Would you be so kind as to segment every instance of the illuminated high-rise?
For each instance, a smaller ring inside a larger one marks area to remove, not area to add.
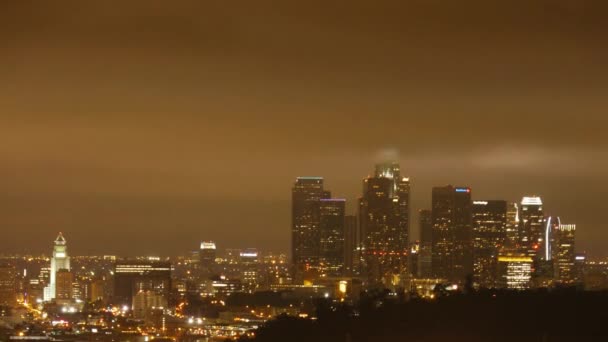
[[[474,201],[472,209],[473,221],[473,251],[474,281],[476,285],[486,288],[493,288],[496,284],[496,276],[497,260],[500,249],[504,247],[506,239],[507,211],[507,202],[500,200],[486,200],[482,201]]]
[[[358,273],[358,269],[360,254],[360,239],[361,239],[357,223],[357,217],[353,215],[346,215],[344,225],[345,232],[344,237],[344,275],[349,276],[353,276]]]
[[[419,210],[419,220],[420,242],[422,244],[428,244],[428,245],[432,244],[433,223],[432,218],[432,211],[428,209]]]
[[[141,291],[152,291],[163,296],[166,300],[170,299],[172,266],[169,262],[133,260],[135,261],[125,261],[117,262],[114,267],[114,291],[112,301],[113,303],[121,306],[125,305],[131,308],[134,296]]]
[[[506,222],[506,245],[511,248],[515,247],[520,243],[519,232],[520,227],[519,212],[519,208],[518,204],[510,201],[507,205]]]
[[[69,270],[65,269],[61,269],[56,272],[56,301],[69,301],[73,299],[73,285],[74,281],[73,274]]]
[[[50,275],[50,279],[49,284],[44,290],[44,301],[50,301],[56,298],[57,286],[57,272],[62,269],[69,271],[70,269],[70,259],[67,252],[67,242],[61,232],[60,232],[54,242],[53,254],[51,260]]]
[[[579,285],[584,285],[585,266],[586,262],[586,253],[582,252],[580,252],[575,254],[575,262],[574,260],[576,283]]]
[[[200,248],[198,252],[199,256],[199,260],[198,267],[200,271],[200,275],[204,278],[208,278],[215,274],[216,268],[216,259],[217,255],[216,248],[216,244],[212,241],[204,241],[200,243]]]
[[[561,222],[559,217],[554,217],[548,216],[544,222],[544,230],[542,239],[539,243],[536,249],[536,245],[531,249],[529,255],[535,256],[534,263],[533,286],[539,288],[546,288],[551,286],[554,282],[554,277],[555,273],[553,260],[555,255],[554,245],[555,243],[555,234],[560,226]]]
[[[520,242],[524,252],[536,259],[537,257],[542,256],[544,251],[543,246],[544,237],[546,232],[544,211],[543,210],[543,204],[540,197],[524,197],[522,200],[519,214],[520,222]]]
[[[292,260],[294,275],[297,282],[301,281],[303,273],[311,267],[318,265],[320,249],[320,199],[330,197],[328,193],[323,190],[323,177],[298,177],[292,189],[292,227],[291,231],[292,237]]]
[[[408,257],[407,271],[411,277],[418,277],[420,272],[419,268],[420,262],[420,243],[421,242],[418,241],[410,243],[407,259]]]
[[[419,211],[419,223],[420,241],[418,255],[418,265],[416,275],[412,271],[411,273],[418,277],[424,278],[428,278],[432,277],[432,256],[433,230],[432,211],[428,209],[423,209]]]
[[[516,290],[525,290],[531,288],[531,282],[533,266],[533,259],[524,253],[519,253],[501,252],[498,257],[497,272],[497,288]]]
[[[395,276],[403,274],[407,265],[407,259],[409,224],[410,192],[410,185],[409,178],[402,177],[397,163],[377,164],[375,176],[364,179],[363,186],[363,195],[360,200],[359,207],[359,218],[362,240],[363,262],[362,269],[363,275],[368,281],[370,285],[395,285],[391,283]]]
[[[449,185],[444,187],[434,187],[432,191],[432,210],[433,230],[432,263],[433,276],[437,278],[443,278],[451,281],[463,283],[468,276],[473,274],[473,268],[472,251],[473,247],[472,232],[472,212],[471,189],[467,187],[456,187]]]
[[[326,199],[320,199],[319,207],[320,213],[320,218],[319,227],[320,231],[319,252],[319,269],[322,274],[330,276],[338,276],[343,274],[344,268],[344,260],[345,254],[344,250],[345,244],[345,209],[346,199],[340,199],[328,198]]]
[[[389,178],[392,182],[392,190],[389,195],[393,202],[395,219],[398,232],[398,242],[401,248],[407,249],[409,244],[410,218],[410,178],[402,176],[399,163],[393,162],[388,162],[375,165],[375,178]]]
[[[576,256],[575,251],[575,239],[576,225],[572,224],[560,224],[554,232],[554,257],[553,264],[554,262],[555,281],[564,284],[572,284],[576,282],[577,278],[577,270],[575,266],[575,260]]]
[[[256,290],[260,284],[260,280],[261,276],[259,271],[260,257],[259,252],[255,248],[250,248],[243,251],[239,252],[239,263],[241,270],[241,277],[242,284],[245,290],[249,292],[252,292]]]

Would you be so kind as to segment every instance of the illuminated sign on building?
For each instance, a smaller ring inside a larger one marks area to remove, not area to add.
[[[200,247],[200,249],[211,249],[215,250],[216,248],[216,246],[214,242],[201,242]]]

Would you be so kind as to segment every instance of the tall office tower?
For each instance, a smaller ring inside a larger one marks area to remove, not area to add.
[[[545,225],[543,238],[542,253],[540,257],[543,261],[549,262],[556,257],[556,253],[555,244],[556,235],[558,231],[561,224],[561,220],[560,217],[554,217],[550,216],[545,219]]]
[[[344,276],[353,276],[357,274],[356,270],[358,269],[359,259],[360,236],[358,228],[356,215],[345,215],[344,226],[345,231],[344,236]]]
[[[53,255],[51,259],[50,280],[49,285],[44,290],[44,301],[50,301],[56,298],[56,286],[57,282],[56,278],[58,270],[64,269],[70,271],[70,259],[67,252],[67,242],[61,232],[60,232],[54,242]]]
[[[432,242],[433,230],[432,211],[429,209],[419,210],[419,221],[420,243],[418,254],[418,264],[416,276],[422,278],[428,278],[432,277]]]
[[[398,186],[398,182],[401,176],[399,163],[394,162],[386,162],[382,163],[375,164],[375,177],[380,178],[385,178],[390,179],[394,182],[392,184],[392,188],[390,191],[393,193],[397,192]]]
[[[153,291],[163,296],[170,302],[171,280],[172,267],[170,262],[166,262],[138,261],[127,261],[117,262],[114,267],[114,296],[112,302],[117,305],[125,305],[130,307],[133,303],[133,297],[140,291]]]
[[[523,290],[531,288],[531,280],[533,265],[533,259],[524,253],[512,253],[504,250],[498,257],[497,287],[502,289]]]
[[[586,269],[585,270],[586,258],[586,253],[582,252],[580,253],[576,253],[575,258],[575,264],[574,262],[575,269],[576,283],[580,285],[584,285],[584,277]]]
[[[0,264],[0,306],[14,306],[16,303],[16,271],[14,266],[7,264]]]
[[[519,232],[520,223],[519,220],[519,209],[518,204],[510,201],[507,205],[507,210],[506,239],[505,245],[510,248],[516,247],[520,243]]]
[[[320,223],[320,199],[329,197],[327,192],[323,189],[323,177],[298,177],[292,190],[292,261],[294,277],[297,282],[301,282],[304,273],[308,268],[318,265],[319,252],[320,246],[320,231],[319,227]]]
[[[473,246],[472,235],[472,212],[471,189],[467,187],[456,187],[450,185],[443,187],[434,187],[432,191],[432,209],[433,231],[432,262],[433,276],[455,282],[464,283],[467,277],[473,274],[472,250]]]
[[[507,214],[507,202],[500,200],[485,200],[483,201],[474,201],[472,209],[473,221],[473,251],[474,281],[475,285],[485,288],[494,288],[496,284],[497,259],[500,249],[505,246],[506,238]]]
[[[409,178],[401,178],[398,163],[376,165],[376,176],[364,179],[363,194],[359,204],[359,220],[362,239],[363,261],[362,265],[363,273],[370,285],[394,285],[394,276],[404,273],[407,266],[407,252],[408,248],[410,187]]]
[[[576,225],[572,224],[560,224],[554,232],[555,236],[554,244],[555,252],[554,250],[555,259],[553,260],[554,264],[555,280],[560,283],[565,284],[571,284],[575,283],[577,276],[575,265],[575,237]]]
[[[560,224],[560,217],[549,217],[545,218],[544,222],[543,235],[539,243],[528,249],[529,255],[534,256],[533,279],[533,286],[537,288],[545,288],[549,287],[553,284],[555,274],[553,257],[555,256],[554,247],[554,236]]]
[[[239,253],[239,263],[241,270],[241,281],[245,291],[247,291],[251,293],[257,289],[260,283],[260,279],[259,264],[260,260],[258,250],[251,248],[243,251]]]
[[[50,267],[41,267],[40,272],[38,277],[41,284],[45,285],[45,287],[50,284],[50,275],[51,271]],[[44,290],[43,288],[43,294],[44,292],[45,288]]]
[[[73,288],[73,284],[74,280],[73,275],[69,270],[65,269],[59,269],[56,273],[56,295],[55,299],[58,301],[68,301],[72,300]]]
[[[375,178],[389,178],[392,182],[391,190],[389,196],[393,202],[396,217],[395,222],[398,232],[398,243],[402,245],[406,251],[409,245],[410,217],[410,181],[409,177],[402,177],[399,164],[395,162],[379,163],[375,167]]]
[[[432,243],[433,226],[432,217],[432,211],[428,209],[419,210],[419,220],[420,240],[420,244],[426,244],[431,245]]]
[[[320,220],[319,224],[320,234],[319,257],[319,267],[320,273],[329,276],[338,276],[342,275],[344,270],[345,222],[345,209],[346,199],[339,199],[328,198],[326,199],[320,199]]]
[[[543,204],[540,197],[524,197],[521,202],[519,217],[520,217],[520,240],[523,250],[529,255],[535,259],[543,255],[544,253],[543,243],[546,230],[545,223],[545,218],[543,210]]]
[[[214,274],[216,270],[216,244],[212,241],[205,241],[201,242],[199,252],[199,267],[201,277],[208,278]]]
[[[419,259],[420,253],[420,243],[421,242],[418,241],[410,243],[408,257],[407,255],[408,260],[407,269],[411,277],[418,277],[419,273],[420,257]]]

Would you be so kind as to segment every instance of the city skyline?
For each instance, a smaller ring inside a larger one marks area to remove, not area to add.
[[[228,1],[174,0],[61,1],[0,1],[0,276],[0,341],[123,341],[148,342],[237,341],[241,342],[548,341],[605,341],[608,297],[608,225],[604,217],[608,187],[608,0],[539,0],[505,1],[471,0]]]
[[[556,212],[551,209],[547,210],[544,201],[540,196],[532,195],[528,194],[524,195],[518,200],[500,199],[496,196],[492,197],[482,198],[473,194],[477,193],[470,187],[460,187],[449,184],[444,187],[451,187],[452,191],[461,192],[465,192],[468,196],[469,205],[487,204],[488,202],[500,202],[511,203],[522,208],[527,204],[539,205],[545,210],[544,215],[541,211],[543,221],[540,227],[544,232],[546,219],[550,224],[552,216],[547,213]],[[331,202],[336,201],[340,202],[345,209],[342,215],[351,216],[356,216],[360,214],[360,205],[361,196],[357,197],[356,200],[348,200],[339,196],[333,196],[332,192],[326,188],[323,188],[323,184],[327,185],[323,176],[301,176],[296,178],[295,184],[304,181],[312,182],[320,184],[317,200]],[[199,247],[199,244],[213,243],[215,245],[218,240],[208,236],[206,236],[193,243],[190,240],[187,245],[183,245],[183,247],[172,252],[168,249],[163,250],[139,252],[134,251],[127,253],[79,253],[78,255],[86,256],[89,255],[117,255],[121,257],[126,257],[143,256],[147,255],[152,256],[173,257],[186,255]],[[419,242],[423,243],[422,238],[420,215],[420,211],[425,211],[432,212],[432,202],[428,207],[414,208],[409,208],[408,220],[413,222],[407,225],[408,229],[406,233],[409,243]],[[287,241],[288,245],[281,248],[265,248],[256,242],[238,243],[227,243],[217,247],[220,250],[235,248],[243,249],[252,248],[259,248],[268,252],[289,254],[294,253],[293,249],[289,247],[293,242]],[[22,252],[6,249],[4,255],[16,254],[21,255],[45,255],[46,251],[41,251],[31,250]],[[594,254],[580,247],[579,239],[577,236],[577,252],[584,252],[593,257],[602,257],[607,256],[602,254]],[[376,168],[392,164],[399,168],[399,164],[394,162],[384,162],[375,164]],[[362,180],[364,184],[375,175],[373,171],[368,176]],[[410,177],[402,178],[407,181],[408,195],[410,186]],[[376,177],[388,177],[383,175],[376,170]],[[445,188],[440,186],[431,188],[432,194],[436,188]],[[391,178],[384,178],[388,182],[392,182],[392,175]],[[63,231],[57,231],[55,234],[63,235]],[[287,231],[291,233],[293,228],[287,227]],[[523,225],[521,229],[526,230],[528,226]],[[315,229],[319,228],[320,223],[317,223]],[[518,215],[524,217],[521,211]],[[291,205],[295,204],[292,198]],[[544,249],[541,254],[545,254]],[[522,236],[517,239],[521,240]]]
[[[111,245],[109,249],[81,247],[77,249],[79,255],[95,255],[108,254],[102,251],[112,251],[110,254],[125,255],[123,256],[150,255],[175,256],[186,253],[190,250],[196,249],[197,243],[192,244],[190,241],[182,243],[176,239],[176,243],[175,247],[167,248],[144,248],[137,250],[120,250],[112,249]],[[238,238],[228,239],[218,238],[218,233],[206,235],[201,232],[200,235],[191,237],[201,241],[209,240],[220,242],[224,248],[247,248],[251,247],[264,249],[269,251],[287,253],[291,252],[289,236],[283,244],[270,244],[266,241],[257,241],[253,244],[248,242],[244,244]],[[412,201],[414,205],[410,209],[410,213],[412,224],[409,225],[409,229],[410,243],[420,239],[420,234],[418,220],[419,210],[426,210],[431,208],[431,201],[426,205],[419,205],[420,201],[413,197]],[[526,193],[515,199],[504,199],[499,196],[493,195],[483,196],[478,194],[478,190],[470,186],[472,195],[471,200],[503,200],[514,203],[519,203],[521,198],[532,195],[536,197],[537,193]],[[361,195],[342,196],[337,193],[334,197],[338,197],[343,198],[346,203],[345,210],[346,215],[357,215],[358,207],[358,202]],[[586,248],[587,244],[577,234],[577,245],[580,251],[584,251],[591,255],[598,257],[608,256],[601,247],[596,249],[600,252],[595,254],[592,248]],[[13,248],[5,248],[5,254],[15,253],[22,254],[45,254],[44,245],[42,250],[29,247],[25,249]],[[332,183],[328,182],[325,177],[319,176],[300,176],[295,179],[318,179],[325,183],[327,186],[332,187]],[[67,232],[71,235],[78,235],[79,231],[67,230],[64,229],[60,230],[50,231],[50,235]],[[547,217],[558,214],[558,211],[552,208],[549,201],[549,206],[544,206],[547,211]],[[290,234],[289,222],[285,229],[284,234]],[[290,215],[290,210],[286,207],[287,211],[281,216]],[[416,189],[416,181],[414,180],[413,190]],[[374,176],[371,171],[367,177]],[[291,200],[287,202],[291,207]],[[432,188],[427,192],[432,193]],[[364,178],[360,181],[363,181],[368,178]],[[288,216],[286,220],[291,220]],[[329,194],[330,191],[325,191]],[[145,243],[148,241],[141,241]]]

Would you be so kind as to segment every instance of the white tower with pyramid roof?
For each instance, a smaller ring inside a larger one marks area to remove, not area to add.
[[[70,259],[67,252],[67,247],[66,240],[61,232],[60,232],[54,242],[53,255],[51,259],[50,282],[49,286],[44,289],[44,301],[50,301],[56,298],[56,275],[58,271],[63,269],[70,270]]]

